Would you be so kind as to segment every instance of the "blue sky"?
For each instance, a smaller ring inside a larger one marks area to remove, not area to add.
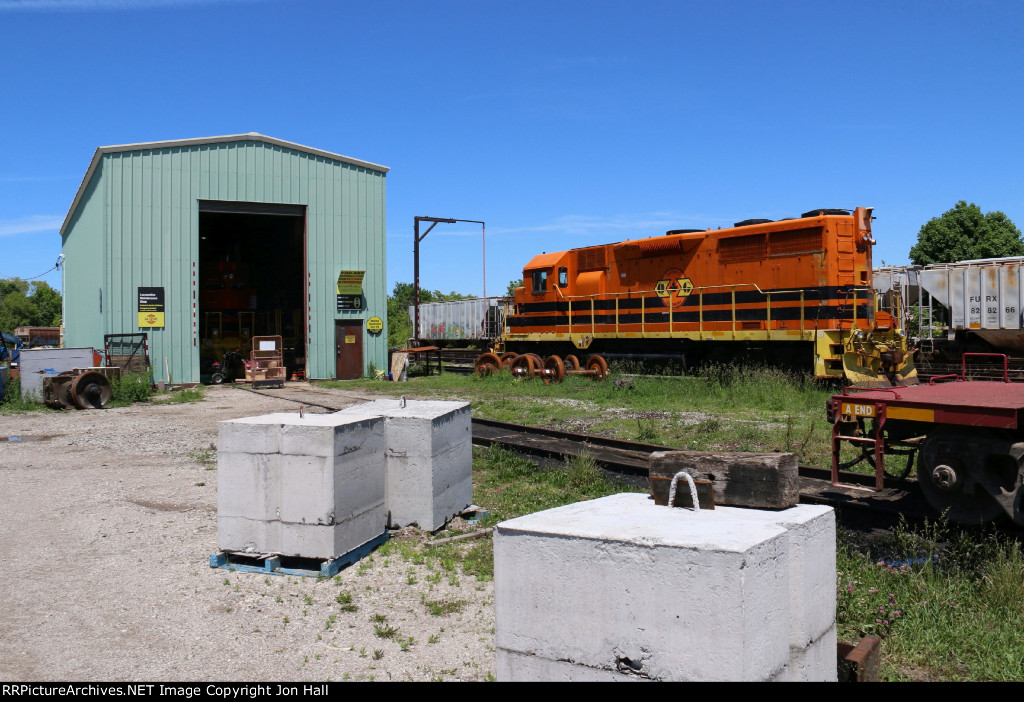
[[[249,0],[0,0],[0,277],[32,277],[52,267],[61,249],[58,231],[96,146],[254,131],[392,167],[387,184],[388,286],[412,279],[412,227],[415,214],[487,221],[487,293],[500,294],[534,253],[662,234],[666,229],[727,226],[746,217],[782,218],[815,208],[874,206],[877,263],[903,264],[922,224],[965,198],[1024,225],[1024,128],[1023,2],[685,2],[380,0],[353,2]],[[425,288],[482,293],[480,226],[439,224],[423,243],[421,283]],[[57,288],[61,280],[55,271],[44,278]]]

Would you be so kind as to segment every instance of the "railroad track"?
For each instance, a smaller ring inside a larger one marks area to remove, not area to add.
[[[487,447],[497,446],[519,453],[529,455],[549,464],[560,463],[574,456],[589,455],[603,471],[631,485],[646,487],[650,453],[658,451],[675,451],[679,448],[541,428],[480,418],[472,418],[472,440],[475,445]],[[899,514],[911,518],[935,518],[935,514],[917,489],[916,481],[887,478],[884,489],[880,491],[866,489],[873,485],[874,476],[844,471],[840,476],[843,485],[832,486],[830,469],[800,465],[799,472],[801,502],[830,505],[845,511],[867,512],[896,518]],[[255,390],[239,385],[239,389],[329,411],[336,411],[355,403],[375,399],[369,395],[299,386],[270,390]]]

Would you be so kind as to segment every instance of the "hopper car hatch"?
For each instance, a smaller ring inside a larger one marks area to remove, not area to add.
[[[847,388],[827,402],[827,413],[832,426],[832,483],[838,485],[839,471],[866,460],[875,466],[876,489],[882,489],[887,454],[910,454],[909,462],[917,457],[917,479],[924,497],[935,510],[958,523],[975,524],[1008,519],[1024,527],[1024,469],[1024,384],[1009,382],[1005,354],[964,354],[960,374],[933,378],[928,384],[882,388]],[[1003,380],[970,380],[968,364],[978,357],[996,356],[1003,361]],[[840,453],[844,444],[851,445],[859,452],[855,458],[843,464]]]

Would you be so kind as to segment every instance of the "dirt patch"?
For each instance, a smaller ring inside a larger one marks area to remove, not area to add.
[[[365,560],[330,580],[233,572],[209,567],[209,556],[216,551],[217,471],[204,458],[217,443],[217,421],[281,411],[297,411],[296,403],[225,387],[210,389],[204,402],[188,405],[140,405],[102,410],[0,415],[0,436],[46,436],[47,441],[0,442],[0,492],[8,496],[0,513],[0,557],[5,573],[0,617],[0,676],[5,680],[377,680],[484,679],[494,672],[493,585],[425,561],[414,563],[397,554]],[[340,406],[359,401],[349,393],[322,391]],[[459,607],[432,607],[445,614],[436,617],[426,603],[456,601]],[[426,539],[409,531],[408,538]]]

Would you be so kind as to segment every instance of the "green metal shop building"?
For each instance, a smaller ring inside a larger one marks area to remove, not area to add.
[[[385,182],[387,167],[253,133],[235,135],[98,147],[60,231],[64,258],[65,346],[103,348],[105,335],[146,333],[154,380],[193,383],[227,352],[237,350],[247,358],[254,336],[282,336],[286,373],[321,379],[362,377],[371,366],[386,369]]]

